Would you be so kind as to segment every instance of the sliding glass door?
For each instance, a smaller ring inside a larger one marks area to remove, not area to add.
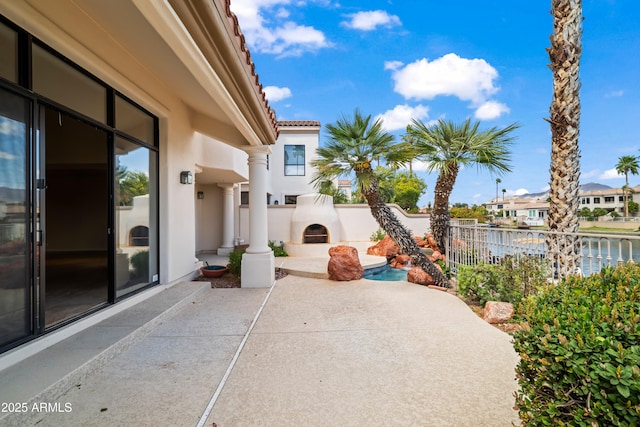
[[[29,163],[28,148],[30,143],[29,132],[30,102],[20,96],[0,88],[0,345],[19,340],[32,333],[30,283],[29,200]]]
[[[44,309],[45,328],[82,314],[108,302],[109,266],[109,140],[107,132],[62,112],[50,107],[42,107],[44,128],[40,128],[41,158],[44,165],[44,189],[40,189],[44,220],[40,226],[43,232],[43,242],[42,251],[44,271],[40,282],[44,284]]]

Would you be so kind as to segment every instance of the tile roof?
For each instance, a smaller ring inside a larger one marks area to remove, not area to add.
[[[279,132],[276,117],[275,111],[270,107],[258,75],[255,71],[255,65],[253,61],[244,36],[241,31],[237,16],[231,11],[231,0],[223,0],[225,3],[225,11],[233,29],[236,40],[240,49],[244,54],[245,58],[245,66],[253,77],[255,86],[264,109],[268,117],[277,138]]]
[[[307,120],[280,120],[282,121],[277,121],[277,126],[280,127],[317,127],[321,126],[320,122],[319,121]]]

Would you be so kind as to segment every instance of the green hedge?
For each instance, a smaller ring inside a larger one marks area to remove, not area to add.
[[[514,335],[514,346],[521,359],[516,369],[520,389],[516,396],[516,404],[521,419],[526,426],[561,425],[582,426],[640,426],[640,265],[630,264],[621,267],[605,269],[601,273],[584,278],[574,277],[567,279],[556,286],[550,285],[537,295],[523,302],[519,308],[523,329]]]
[[[486,301],[502,301],[517,304],[522,298],[536,293],[538,289],[545,285],[550,274],[547,261],[538,257],[523,255],[525,256],[507,256],[502,259],[499,264],[489,264],[481,263],[471,266],[459,266],[457,275],[458,285],[458,291],[463,297],[472,299],[484,305]]]

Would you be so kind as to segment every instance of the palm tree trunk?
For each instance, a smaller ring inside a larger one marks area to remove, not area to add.
[[[372,215],[378,223],[381,228],[393,239],[403,252],[411,257],[413,263],[421,268],[434,279],[437,286],[449,288],[449,281],[439,268],[432,262],[427,257],[420,249],[409,230],[400,222],[383,200],[378,190],[378,182],[373,177],[370,187],[362,190],[370,208]]]
[[[579,189],[579,148],[578,143],[580,110],[579,87],[579,66],[582,48],[581,44],[582,0],[552,0],[553,32],[551,39],[551,46],[548,50],[551,63],[550,67],[553,73],[553,98],[550,110],[550,119],[552,138],[549,222],[549,230],[561,233],[574,233],[578,231]],[[551,233],[548,241],[550,261],[555,264],[560,278],[575,273],[580,255],[579,241],[576,235],[567,236]]]
[[[628,172],[625,172],[625,180],[624,199],[624,211],[625,221],[628,216],[628,194],[629,190],[628,177]]]
[[[434,208],[431,214],[431,231],[440,251],[444,254],[446,250],[446,241],[448,233],[450,221],[449,204],[449,200],[458,172],[458,165],[452,165],[447,172],[441,172],[437,179],[434,192]]]

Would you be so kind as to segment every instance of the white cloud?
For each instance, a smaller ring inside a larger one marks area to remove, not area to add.
[[[477,200],[481,198],[482,197],[482,193],[477,193],[475,194],[471,197],[475,200]]]
[[[616,179],[624,177],[624,175],[618,173],[614,167],[613,169],[609,169],[603,172],[599,177],[599,179],[606,180]]]
[[[378,26],[390,27],[402,24],[398,16],[389,14],[385,11],[381,10],[376,10],[374,11],[364,11],[346,15],[351,20],[342,22],[342,25],[348,28],[365,31],[370,31],[375,30]]]
[[[593,169],[593,170],[586,172],[581,172],[581,176],[580,174],[581,179],[592,178],[597,176],[600,174],[600,170],[598,169]]]
[[[509,113],[510,109],[504,104],[494,101],[487,101],[477,108],[475,112],[475,117],[480,120],[489,120],[497,118],[504,113]]]
[[[292,92],[288,87],[266,86],[263,90],[269,102],[277,102],[284,99],[292,97]]]
[[[541,191],[545,192],[550,190],[550,186],[549,185],[545,185],[545,186],[541,188]]]
[[[455,96],[464,101],[471,101],[473,105],[480,106],[500,89],[493,83],[498,77],[498,71],[482,59],[470,59],[462,58],[455,54],[451,53],[431,61],[424,58],[393,70],[392,77],[395,83],[393,89],[407,99],[429,100],[439,96]]]
[[[6,152],[0,151],[0,159],[11,160],[12,160],[19,158],[15,155]]]
[[[521,188],[514,191],[513,194],[519,196],[524,195],[529,193],[529,191],[528,190],[524,188]]]
[[[273,54],[280,56],[298,56],[305,52],[314,51],[331,46],[324,33],[312,27],[298,24],[292,21],[288,21],[289,13],[285,7],[292,4],[290,0],[234,0],[231,4],[231,8],[238,18],[241,29],[252,51]]]
[[[412,119],[422,120],[428,117],[429,108],[427,106],[419,105],[412,107],[406,104],[403,105],[398,105],[391,110],[388,110],[382,114],[378,115],[375,119],[382,119],[384,124],[384,128],[388,131],[400,130],[401,128],[403,131]]]
[[[606,98],[615,97],[620,97],[624,95],[624,91],[622,90],[617,90],[606,93],[605,96]]]
[[[400,61],[385,61],[384,64],[384,69],[387,70],[395,70],[401,67],[404,64]]]

